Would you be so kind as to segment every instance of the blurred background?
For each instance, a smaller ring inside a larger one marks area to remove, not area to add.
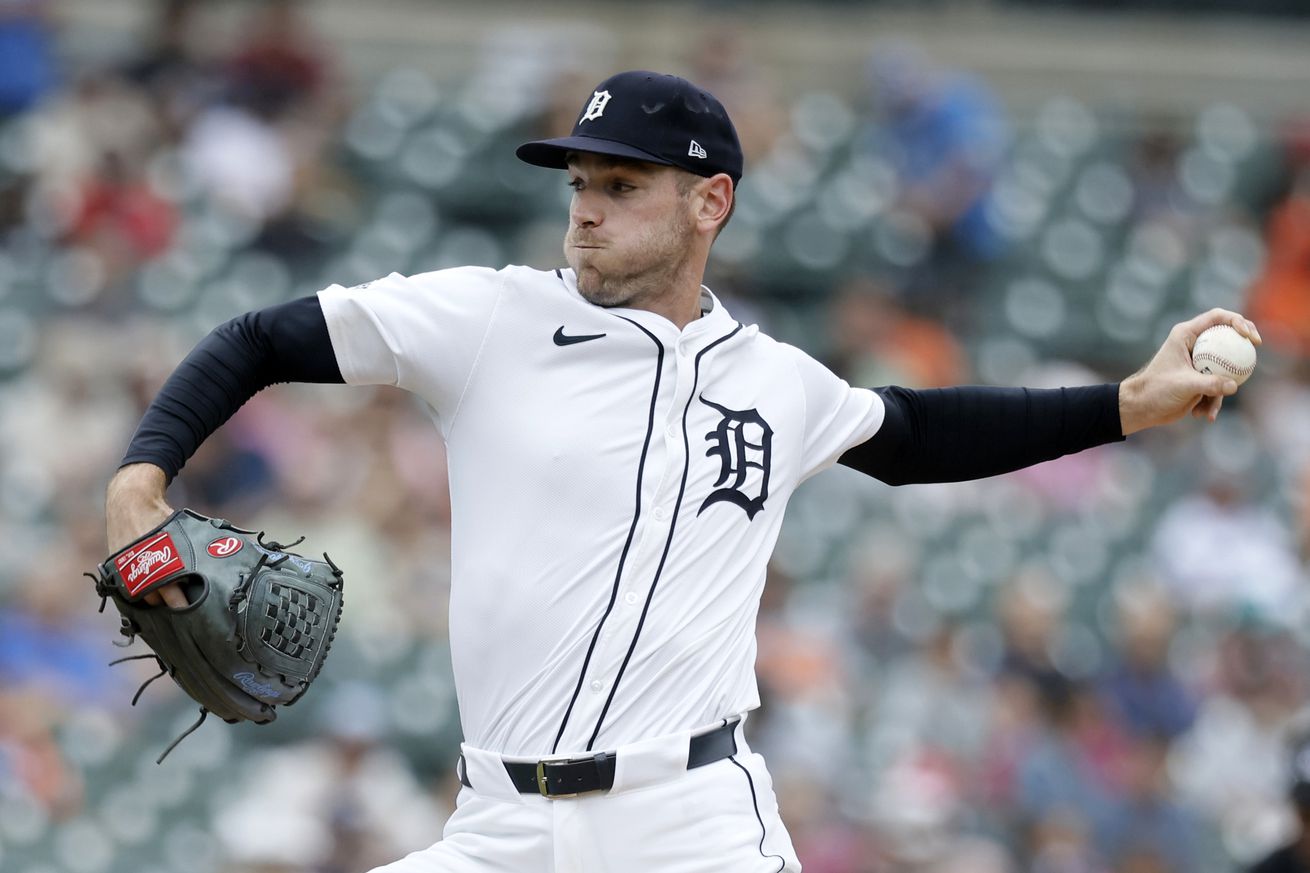
[[[1302,0],[639,3],[583,2],[0,0],[0,868],[9,873],[353,873],[432,843],[453,804],[458,731],[446,643],[449,520],[443,450],[421,408],[399,391],[280,385],[257,396],[187,464],[169,499],[328,549],[350,578],[344,629],[312,694],[269,727],[205,725],[158,767],[153,760],[196,712],[166,679],[128,703],[154,669],[137,661],[109,668],[117,626],[81,575],[104,556],[102,493],[150,396],[193,343],[228,316],[339,284],[464,264],[557,266],[569,192],[562,177],[517,162],[514,144],[567,131],[594,83],[619,68],[677,71],[719,95],[737,123],[748,159],[735,217],[716,247],[709,280],[737,318],[806,348],[856,385],[1073,384],[1120,379],[1141,365],[1173,323],[1214,305],[1244,309],[1266,337],[1258,372],[1213,426],[1194,421],[984,483],[892,489],[841,468],[809,482],[793,501],[759,615],[761,708],[750,723],[807,873],[1182,873],[1242,870],[1297,833],[1290,763],[1310,685],[1306,634],[1310,394],[1310,5]]]

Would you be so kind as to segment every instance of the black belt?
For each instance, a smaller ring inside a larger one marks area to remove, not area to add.
[[[524,794],[538,794],[553,798],[569,797],[583,793],[610,789],[614,782],[617,756],[616,752],[601,752],[593,755],[528,762],[502,762],[516,790]],[[687,769],[694,769],[728,757],[736,752],[735,729],[740,719],[733,719],[722,726],[690,738]],[[465,762],[462,755],[458,772],[463,786],[472,787],[467,775]]]

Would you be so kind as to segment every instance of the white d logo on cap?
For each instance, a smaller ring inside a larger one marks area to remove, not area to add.
[[[595,91],[591,100],[584,111],[583,115],[578,124],[586,121],[595,120],[602,116],[606,106],[611,98],[611,94],[607,91]]]

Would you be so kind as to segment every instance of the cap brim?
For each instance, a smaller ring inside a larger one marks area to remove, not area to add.
[[[672,162],[632,146],[615,141],[585,136],[571,136],[525,143],[516,149],[516,156],[528,164],[555,169],[567,169],[566,157],[569,152],[582,152],[626,158],[664,165],[673,166]]]

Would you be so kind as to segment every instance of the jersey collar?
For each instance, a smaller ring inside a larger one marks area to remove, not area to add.
[[[690,323],[681,330],[665,317],[646,310],[624,307],[599,307],[585,300],[577,290],[575,273],[570,267],[557,271],[570,295],[582,305],[597,308],[640,324],[669,346],[681,344],[697,344],[699,340],[711,341],[734,328],[736,323],[717,296],[706,286],[701,285],[701,305],[702,317]]]

